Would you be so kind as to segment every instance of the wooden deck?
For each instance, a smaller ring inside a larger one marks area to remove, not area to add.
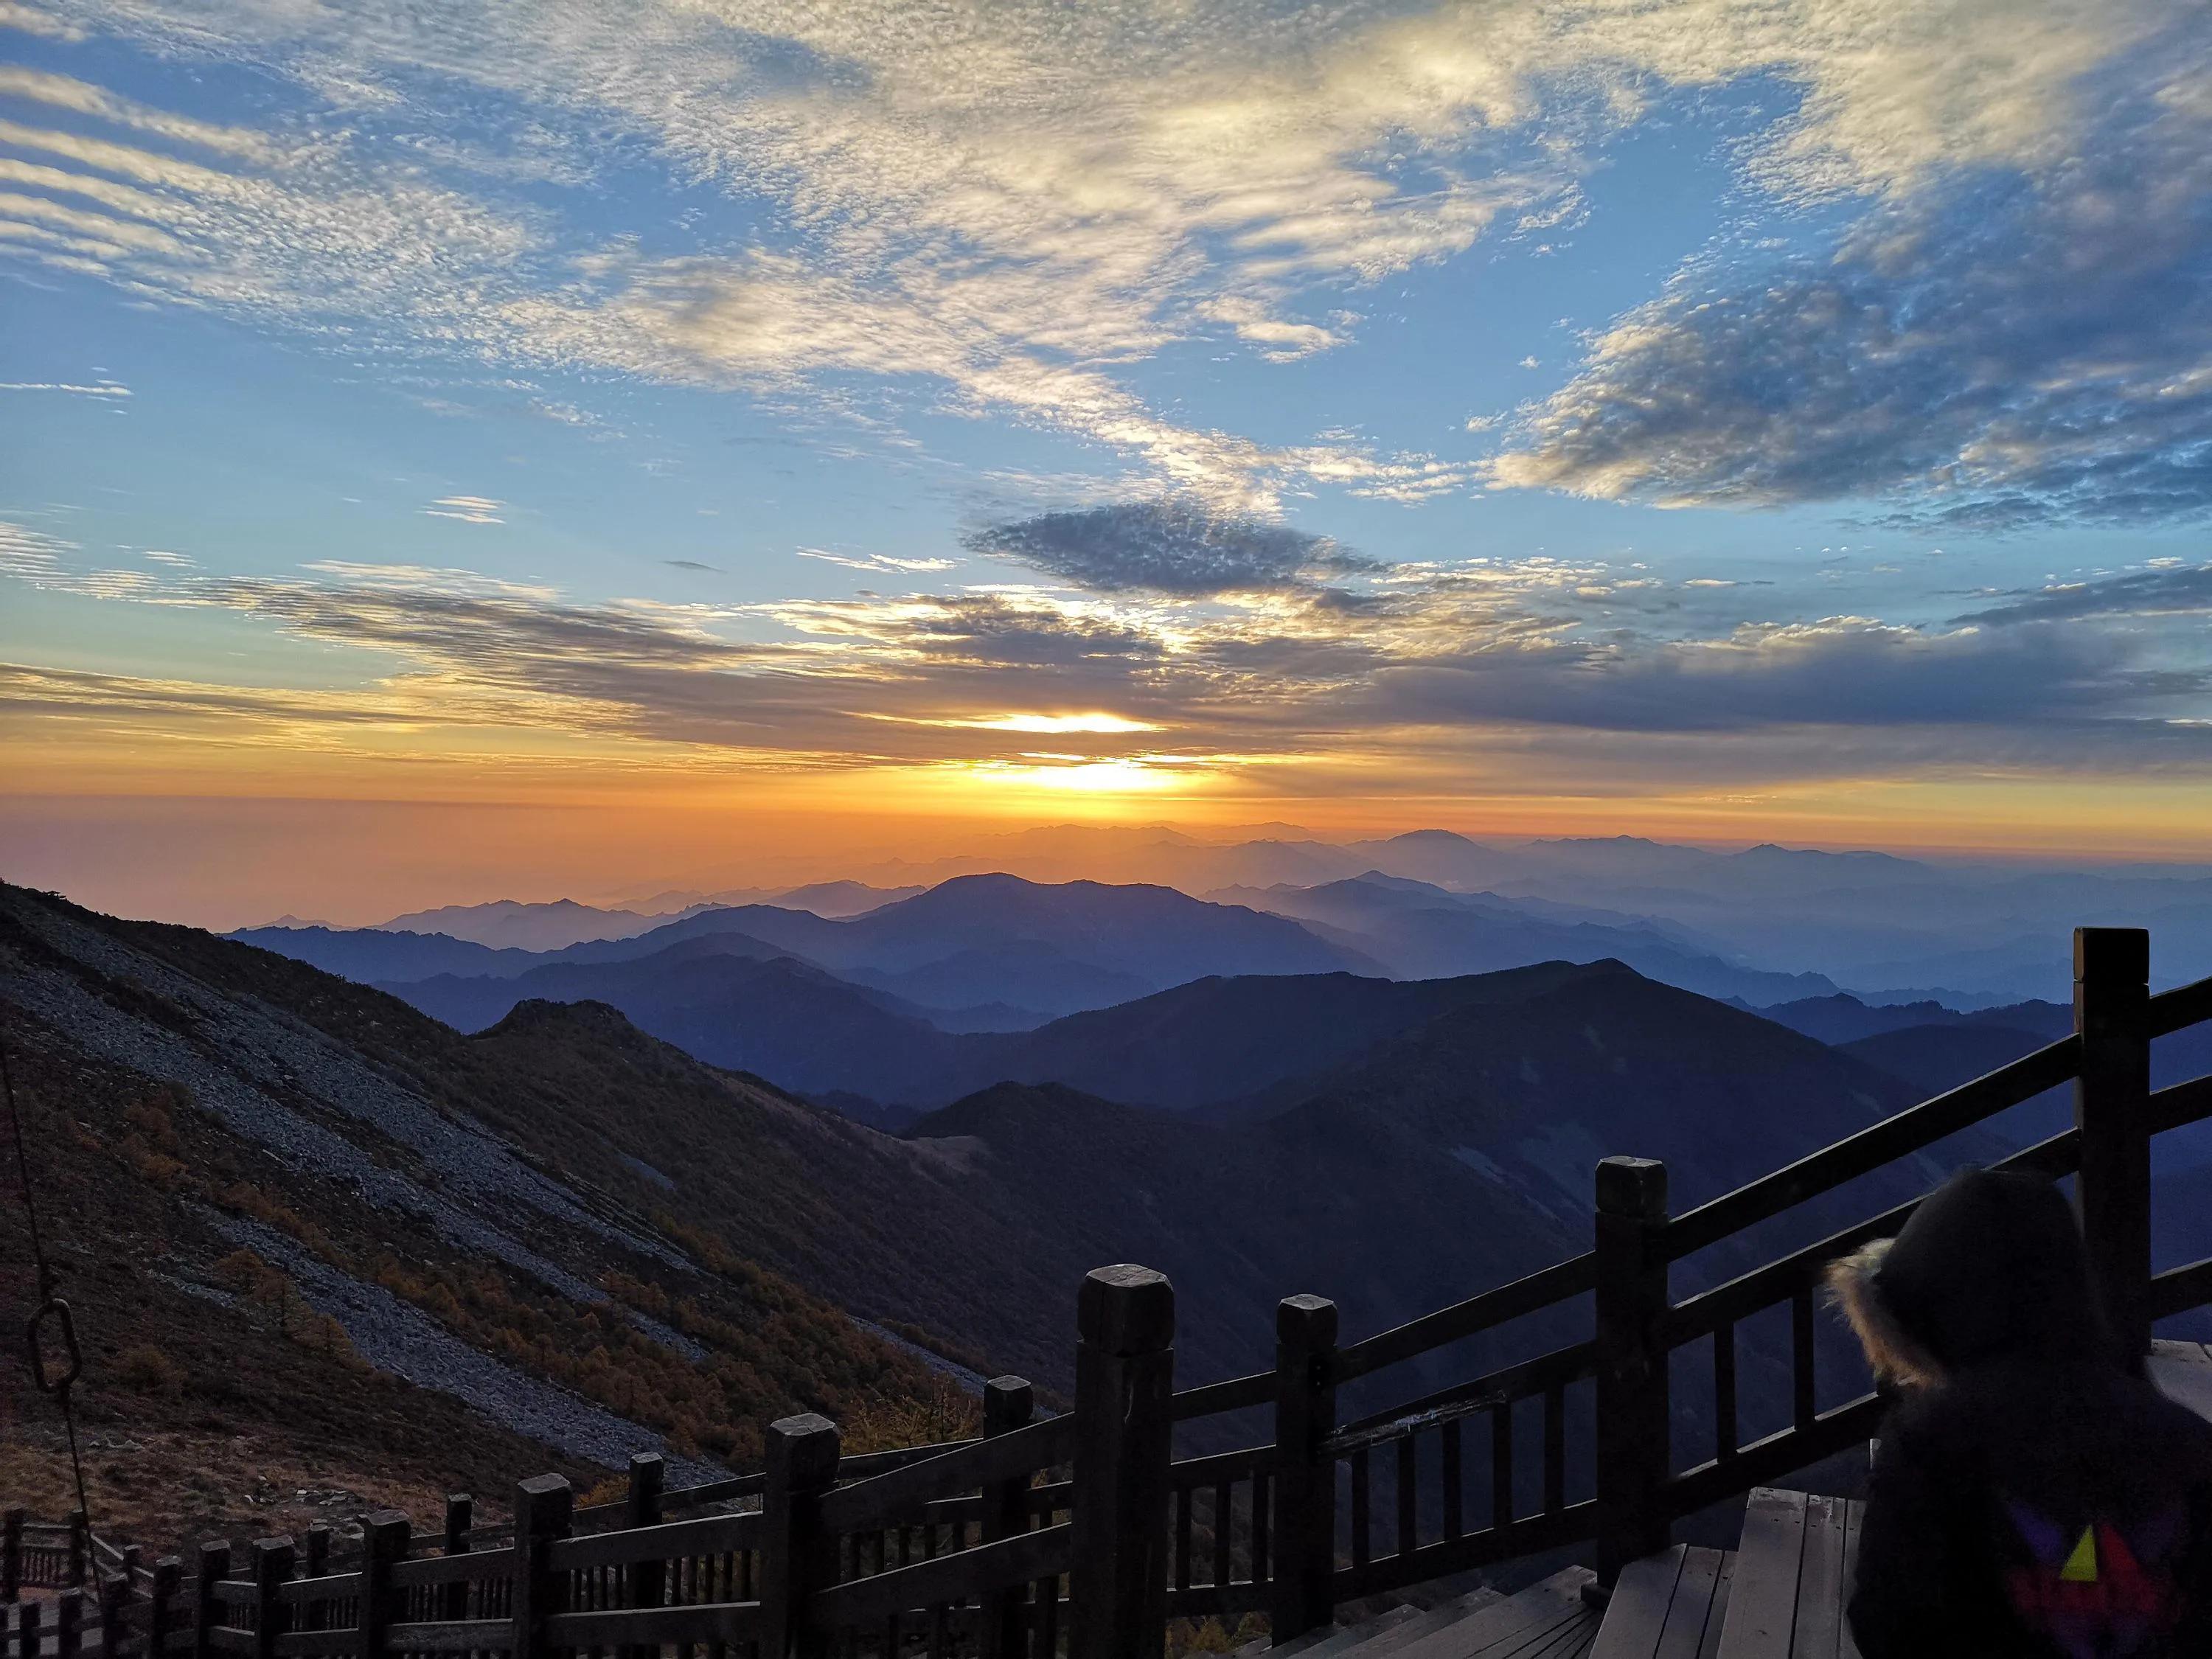
[[[2161,1340],[2154,1342],[2148,1370],[2153,1381],[2171,1398],[2212,1420],[2212,1351],[2197,1343]]]
[[[1590,1659],[1717,1659],[1727,1616],[1736,1559],[1735,1553],[1677,1544],[1663,1553],[1629,1564],[1617,1581],[1599,1640],[1591,1650]]]

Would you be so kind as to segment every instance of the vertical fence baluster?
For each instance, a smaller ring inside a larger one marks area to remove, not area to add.
[[[1446,1421],[1440,1428],[1440,1478],[1443,1538],[1454,1542],[1464,1535],[1464,1500],[1462,1452],[1462,1419],[1455,1418]]]
[[[1415,1436],[1409,1432],[1397,1442],[1395,1479],[1395,1552],[1401,1557],[1409,1556],[1418,1546],[1417,1504],[1418,1496],[1417,1456],[1418,1446]]]
[[[2148,976],[2148,933],[2135,928],[2077,928],[2075,936],[2075,1027],[2081,1043],[2081,1064],[2074,1085],[2075,1121],[2079,1133],[2080,1164],[2075,1189],[2087,1251],[2108,1318],[2126,1363],[2138,1370],[2149,1348],[2150,1206]]]
[[[1351,1556],[1354,1568],[1366,1567],[1371,1557],[1370,1534],[1370,1477],[1369,1449],[1363,1445],[1353,1449],[1348,1457],[1351,1510]]]
[[[0,1514],[0,1601],[11,1605],[17,1601],[22,1585],[22,1534],[27,1511],[22,1506],[10,1506]]]
[[[1738,1455],[1740,1431],[1737,1395],[1737,1358],[1736,1324],[1731,1320],[1717,1326],[1713,1336],[1716,1414],[1716,1459],[1725,1462]]]
[[[34,1600],[22,1603],[18,1611],[18,1624],[16,1632],[18,1659],[41,1659],[43,1641],[40,1626],[40,1603]]]
[[[1565,1383],[1555,1381],[1546,1389],[1543,1409],[1544,1512],[1555,1515],[1565,1506]]]
[[[1224,1479],[1217,1482],[1214,1488],[1213,1520],[1212,1582],[1218,1586],[1224,1586],[1231,1582],[1234,1510],[1232,1481]]]
[[[1626,1563],[1664,1547],[1669,1528],[1660,1504],[1671,1465],[1667,1357],[1659,1327],[1668,1306],[1666,1167],[1654,1160],[1615,1157],[1600,1162],[1595,1179],[1595,1308],[1598,1538],[1598,1582],[1608,1589]]]
[[[1267,1468],[1256,1469],[1252,1478],[1250,1504],[1250,1579],[1255,1583],[1265,1583],[1271,1573],[1269,1524],[1272,1505],[1271,1479]]]
[[[1191,1559],[1193,1553],[1193,1491],[1189,1486],[1178,1483],[1174,1489],[1173,1583],[1176,1589],[1188,1589],[1191,1582]]]
[[[1795,1287],[1790,1298],[1793,1426],[1802,1431],[1811,1429],[1816,1418],[1814,1295],[1809,1280]]]
[[[1515,1519],[1515,1455],[1512,1402],[1509,1400],[1501,1402],[1488,1413],[1492,1433],[1491,1462],[1491,1527],[1509,1528]]]
[[[1278,1309],[1274,1415],[1275,1470],[1272,1492],[1275,1566],[1269,1605],[1273,1642],[1279,1643],[1334,1622],[1336,1461],[1321,1451],[1322,1443],[1334,1431],[1336,1410],[1334,1364],[1338,1330],[1338,1312],[1332,1301],[1304,1294],[1283,1300]]]

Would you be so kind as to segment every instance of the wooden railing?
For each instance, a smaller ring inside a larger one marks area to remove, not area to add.
[[[2156,1134],[2212,1115],[2212,1077],[2149,1090],[2150,1042],[2212,1018],[2212,979],[2151,998],[2142,933],[2082,929],[2076,935],[2075,1034],[1680,1216],[1669,1214],[1665,1167],[1638,1158],[1607,1158],[1596,1170],[1592,1250],[1358,1342],[1340,1344],[1336,1305],[1309,1294],[1280,1304],[1272,1369],[1175,1392],[1173,1288],[1144,1267],[1099,1268],[1080,1287],[1073,1412],[1038,1419],[1029,1383],[1009,1376],[986,1385],[979,1437],[845,1457],[835,1425],[809,1414],[771,1425],[762,1471],[668,1492],[657,1455],[635,1457],[622,1499],[580,1508],[558,1475],[521,1483],[509,1530],[479,1532],[470,1498],[450,1498],[441,1528],[418,1534],[395,1511],[363,1516],[358,1548],[335,1564],[330,1528],[144,1564],[72,1523],[43,1528],[10,1510],[0,1536],[0,1596],[62,1587],[53,1598],[21,1601],[0,1635],[0,1659],[434,1656],[750,1659],[1158,1659],[1166,1620],[1265,1614],[1277,1642],[1330,1622],[1341,1603],[1535,1553],[1593,1546],[1602,1580],[1664,1541],[1675,1520],[1867,1439],[1881,1407],[1869,1393],[1823,1408],[1815,1361],[1820,1282],[1831,1261],[1902,1227],[1915,1206],[1901,1204],[1677,1302],[1668,1282],[1674,1264],[2065,1083],[2074,1084],[2075,1126],[2004,1161],[2074,1182],[2091,1258],[2118,1336],[2139,1354],[2156,1319],[2212,1302],[2212,1258],[2153,1275],[2149,1240],[2150,1147]],[[1340,1395],[1394,1367],[1424,1359],[1431,1382],[1448,1349],[1529,1319],[1588,1335],[1340,1422]],[[1746,1443],[1741,1438],[1741,1327],[1786,1310],[1787,1425]],[[1710,1362],[1711,1455],[1677,1469],[1669,1376],[1677,1354]],[[1177,1456],[1179,1430],[1220,1443],[1271,1417],[1264,1442]]]

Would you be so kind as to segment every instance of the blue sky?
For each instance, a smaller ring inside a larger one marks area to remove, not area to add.
[[[482,794],[707,777],[976,796],[1043,811],[1057,789],[1158,811],[1435,819],[1442,802],[1631,827],[1833,823],[1870,789],[1889,803],[1846,839],[2019,841],[2104,838],[2070,796],[2094,786],[2119,836],[2169,852],[2189,842],[2211,770],[2212,27],[2171,5],[1704,0],[1279,8],[1236,0],[1154,5],[281,4],[240,0],[0,3],[0,642],[10,763],[37,793]]]

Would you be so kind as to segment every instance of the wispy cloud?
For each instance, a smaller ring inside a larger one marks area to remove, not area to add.
[[[481,525],[501,525],[506,522],[501,514],[506,504],[495,499],[470,495],[456,495],[441,498],[421,510],[425,515]]]
[[[115,399],[128,398],[133,395],[130,388],[118,383],[107,382],[91,384],[61,382],[0,382],[0,392],[44,392]],[[0,196],[0,209],[4,209],[5,198]]]
[[[871,574],[910,575],[943,572],[953,568],[957,561],[938,556],[905,557],[880,554],[849,554],[814,548],[796,549],[799,556]]]

